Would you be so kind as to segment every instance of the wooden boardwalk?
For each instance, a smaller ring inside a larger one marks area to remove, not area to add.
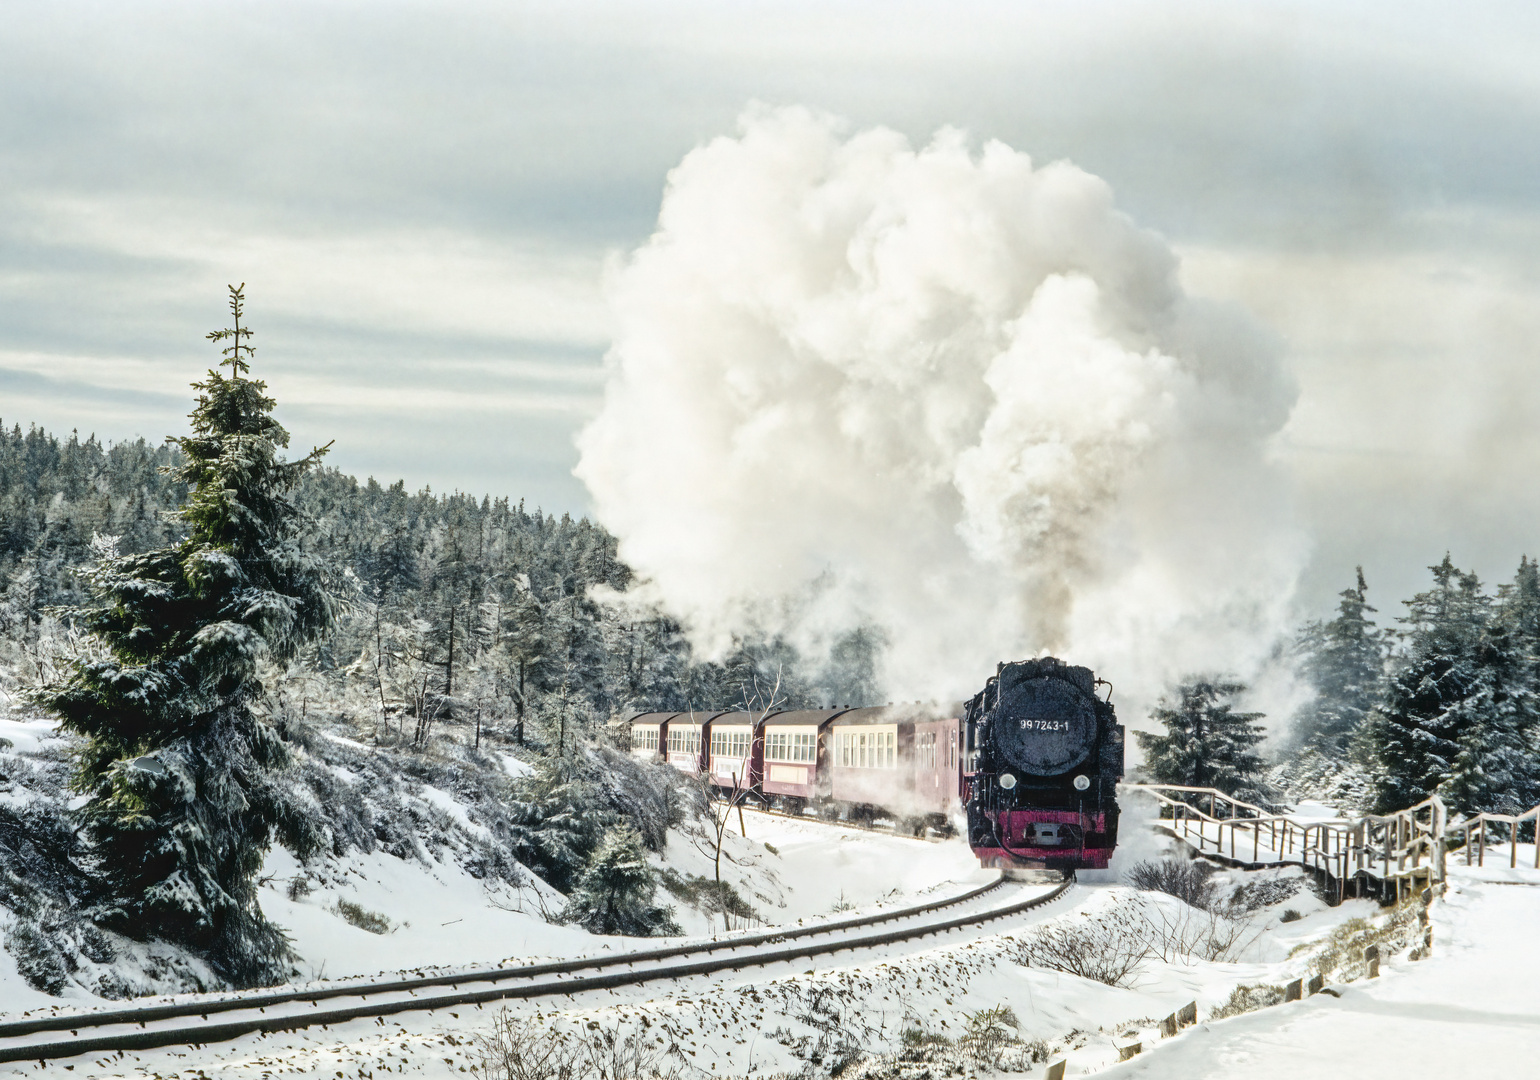
[[[1436,795],[1412,807],[1387,815],[1367,815],[1354,819],[1310,817],[1296,813],[1278,813],[1232,797],[1215,789],[1174,785],[1125,784],[1119,790],[1146,793],[1158,803],[1161,812],[1154,825],[1192,846],[1199,855],[1226,864],[1252,869],[1297,864],[1319,877],[1339,902],[1347,896],[1375,896],[1390,902],[1445,880],[1447,858],[1459,851],[1469,865],[1484,865],[1489,849],[1508,856],[1510,866],[1517,866],[1521,830],[1527,822],[1532,834],[1540,806],[1518,815],[1483,814],[1451,821],[1444,802]],[[1540,869],[1540,845],[1535,844],[1535,866]]]

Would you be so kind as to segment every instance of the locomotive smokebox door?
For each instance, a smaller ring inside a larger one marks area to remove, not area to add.
[[[1089,690],[1063,678],[1042,678],[1036,664],[1007,664],[1000,673],[999,697],[991,735],[1004,760],[1027,774],[1044,777],[1060,775],[1086,761],[1097,744],[1097,719],[1094,699]]]

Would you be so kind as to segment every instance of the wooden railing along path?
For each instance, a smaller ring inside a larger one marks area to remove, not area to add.
[[[1387,815],[1366,815],[1355,820],[1302,820],[1293,815],[1276,813],[1210,788],[1170,785],[1126,784],[1121,789],[1148,793],[1161,805],[1161,827],[1196,847],[1200,854],[1243,866],[1298,864],[1322,879],[1339,901],[1349,894],[1400,898],[1417,887],[1444,881],[1448,826],[1447,809],[1437,795],[1410,808]]]
[[[1429,885],[1444,881],[1448,855],[1462,852],[1466,865],[1484,866],[1487,848],[1504,842],[1488,838],[1491,825],[1506,826],[1509,868],[1518,866],[1520,826],[1528,821],[1535,837],[1534,869],[1540,869],[1540,805],[1519,814],[1484,813],[1451,821],[1442,799],[1437,794],[1412,807],[1387,815],[1367,815],[1351,820],[1302,820],[1293,815],[1276,813],[1211,788],[1175,785],[1125,784],[1120,789],[1149,793],[1161,805],[1161,826],[1193,846],[1204,856],[1250,867],[1297,864],[1321,877],[1341,900],[1351,889],[1357,896],[1370,892],[1383,898],[1400,898],[1421,882]]]
[[[1517,868],[1520,824],[1526,821],[1533,823],[1536,837],[1534,863],[1534,869],[1540,869],[1540,804],[1518,815],[1509,815],[1484,812],[1468,819],[1464,819],[1451,824],[1448,830],[1450,837],[1463,833],[1463,845],[1467,865],[1483,866],[1488,842],[1488,825],[1492,823],[1508,824],[1509,868]],[[1475,863],[1471,862],[1472,839],[1473,833],[1476,853]]]

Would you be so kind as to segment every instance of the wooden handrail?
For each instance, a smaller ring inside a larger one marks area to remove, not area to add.
[[[1345,878],[1362,875],[1397,884],[1419,877],[1441,882],[1445,877],[1444,858],[1449,830],[1446,807],[1437,795],[1404,810],[1388,815],[1365,815],[1350,821],[1300,822],[1291,815],[1273,813],[1215,789],[1184,785],[1124,784],[1125,790],[1146,792],[1171,809],[1175,831],[1191,843],[1195,824],[1200,854],[1211,841],[1217,854],[1223,854],[1228,830],[1228,858],[1241,863],[1239,856],[1249,845],[1253,864],[1261,862],[1261,833],[1265,827],[1269,834],[1270,862],[1293,863],[1335,879],[1340,899]],[[1209,811],[1200,807],[1203,796],[1207,796]],[[1218,816],[1221,804],[1229,811],[1225,817]],[[1468,841],[1471,823],[1463,824]],[[1204,828],[1211,825],[1214,836],[1210,838]],[[1485,822],[1478,826],[1484,842]],[[1530,813],[1540,817],[1540,806]]]

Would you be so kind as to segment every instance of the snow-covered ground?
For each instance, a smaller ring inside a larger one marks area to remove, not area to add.
[[[1379,979],[1340,986],[1341,998],[1322,996],[1197,1027],[1118,1068],[1119,1074],[1161,1080],[1308,1078],[1329,1076],[1390,1077],[1482,1076],[1516,1078],[1540,1076],[1540,886],[1536,871],[1508,872],[1507,882],[1492,880],[1499,875],[1455,866],[1446,896],[1430,909],[1436,942],[1431,956],[1415,964],[1401,955],[1387,962]]]
[[[1019,1041],[1038,1061],[1013,1063],[1035,1077],[1048,1057],[1066,1057],[1070,1075],[1108,1072],[1159,1076],[1267,1076],[1278,1058],[1276,1076],[1311,1076],[1341,1069],[1364,1075],[1424,1075],[1379,1069],[1384,1060],[1413,1060],[1402,1033],[1443,1009],[1444,1041],[1459,1048],[1461,1026],[1479,1022],[1479,1045],[1501,1044],[1494,1061],[1512,1062],[1533,1051],[1540,1032],[1540,1000],[1532,992],[1540,939],[1527,931],[1540,917],[1540,888],[1478,880],[1492,872],[1458,868],[1447,899],[1433,904],[1434,958],[1415,963],[1393,955],[1378,982],[1329,983],[1344,995],[1276,1006],[1218,1022],[1209,1019],[1239,985],[1277,985],[1310,972],[1321,943],[1351,920],[1383,918],[1381,910],[1364,900],[1329,909],[1306,890],[1284,896],[1258,911],[1253,934],[1229,956],[1211,962],[1177,954],[1144,961],[1124,986],[1112,986],[1024,960],[1023,946],[1057,930],[1128,927],[1143,935],[1193,914],[1174,899],[1114,885],[1078,885],[1066,898],[989,931],[874,948],[817,960],[501,1007],[420,1013],[185,1050],[149,1052],[112,1061],[78,1061],[72,1075],[94,1077],[253,1077],[276,1074],[334,1078],[391,1074],[458,1077],[480,1060],[479,1044],[502,1018],[543,1039],[558,1031],[575,1038],[630,1037],[667,1073],[682,1078],[811,1072],[823,1076],[841,1055],[863,1050],[850,1076],[919,1076],[892,1055],[907,1044],[959,1036],[984,1010],[1007,1005],[1020,1020]],[[830,895],[876,901],[903,887],[912,899],[953,868],[947,846],[866,833],[839,834],[825,826],[755,815],[746,819],[752,843],[776,846],[782,874],[791,866],[824,874],[820,898],[809,892],[784,912],[813,911]],[[1155,1024],[1191,1000],[1203,1022],[1173,1039],[1160,1040]],[[1120,1065],[1118,1046],[1141,1041],[1146,1053]],[[1502,869],[1511,881],[1540,885],[1540,874]],[[535,946],[554,953],[560,944],[549,926]],[[0,1075],[37,1075],[34,1067],[14,1066]],[[1286,894],[1289,874],[1268,874]],[[1257,882],[1258,876],[1232,872],[1234,883]]]
[[[1413,963],[1403,948],[1388,955],[1381,978],[1368,982],[1345,960],[1328,983],[1340,993],[1213,1020],[1240,986],[1276,987],[1309,973],[1358,920],[1383,921],[1387,914],[1367,900],[1327,908],[1293,871],[1221,874],[1232,887],[1273,882],[1242,936],[1215,954],[1202,915],[1166,895],[1136,892],[1118,881],[1129,863],[1168,851],[1171,842],[1137,825],[1131,812],[1114,872],[1083,881],[1056,903],[990,927],[786,964],[511,1005],[448,1010],[101,1060],[0,1066],[0,1076],[201,1077],[467,1075],[500,1022],[538,1038],[619,1039],[676,1080],[772,1074],[825,1075],[842,1063],[850,1080],[946,1075],[963,1060],[953,1043],[988,1010],[1007,1006],[1018,1020],[1010,1055],[971,1063],[978,1073],[999,1065],[1035,1077],[1049,1058],[1066,1058],[1069,1073],[1169,1077],[1431,1075],[1480,1068],[1495,1075],[1530,1076],[1540,1053],[1540,882],[1531,845],[1520,845],[1513,870],[1505,847],[1490,850],[1484,868],[1452,860],[1449,893],[1430,908],[1436,943],[1430,958]],[[347,978],[391,971],[470,966],[651,946],[649,941],[597,937],[546,919],[562,899],[539,883],[475,876],[447,845],[409,857],[359,850],[304,869],[277,851],[264,867],[263,908],[292,935],[305,978]],[[731,928],[791,924],[959,893],[986,880],[962,841],[925,841],[749,812],[730,819],[721,871],[756,912]],[[1114,986],[1057,968],[1033,951],[1056,935],[1086,934],[1165,944]],[[21,807],[36,799],[22,755],[47,754],[55,741],[47,723],[6,721],[0,734],[11,741],[0,798]],[[713,836],[698,823],[673,829],[656,864],[679,880],[714,877]],[[8,951],[0,953],[0,1009],[12,1013],[98,1004],[75,986],[62,1001],[27,987]],[[422,782],[402,796],[469,836],[481,828],[473,808],[442,787]],[[723,920],[678,903],[675,914],[689,936],[724,934]],[[1162,1040],[1155,1025],[1187,1002],[1196,1002],[1200,1024]],[[1118,1047],[1137,1041],[1145,1052],[1120,1064]]]
[[[541,912],[560,910],[561,897],[534,884],[522,890],[477,881],[451,860],[426,864],[377,852],[352,854],[334,870],[327,885],[291,900],[286,887],[299,868],[292,856],[278,849],[267,860],[262,901],[265,912],[289,933],[311,979],[366,975],[388,970],[495,964],[510,960],[576,956],[607,950],[650,947],[656,940],[597,937],[577,928],[550,923]],[[936,843],[745,811],[743,838],[735,812],[724,842],[723,871],[761,916],[758,925],[796,923],[841,912],[879,910],[965,890],[990,879],[963,842]],[[698,830],[673,829],[665,850],[654,861],[679,873],[712,877],[715,850]],[[724,929],[721,921],[680,905],[674,915],[689,936],[705,936]],[[355,905],[388,921],[391,929],[381,935],[356,927],[341,912],[339,902]]]

